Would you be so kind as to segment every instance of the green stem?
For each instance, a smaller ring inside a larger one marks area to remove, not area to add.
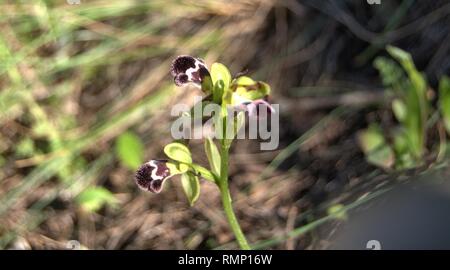
[[[232,201],[228,185],[228,173],[229,151],[229,147],[224,144],[226,139],[222,139],[221,150],[221,169],[220,178],[218,182],[219,188],[221,193],[221,197],[224,210],[229,223],[239,245],[241,249],[245,250],[249,250],[250,248],[245,236],[242,231],[239,224],[234,212],[232,205]]]

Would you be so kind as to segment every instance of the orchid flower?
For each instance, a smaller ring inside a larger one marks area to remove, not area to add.
[[[275,113],[274,109],[268,101],[270,90],[270,86],[264,82],[256,81],[246,76],[240,76],[232,81],[230,89],[232,90],[230,105],[234,107],[248,112],[250,116],[258,116],[258,106],[265,107],[271,113]],[[174,81],[177,86],[182,86],[191,83],[198,87],[199,87],[207,93],[211,92],[211,90],[202,88],[212,88],[211,75],[209,70],[202,59],[196,58],[187,55],[178,56],[172,63],[171,68],[171,73],[174,77]]]
[[[189,148],[184,144],[177,141],[164,146],[164,151],[169,159],[157,159],[151,160],[141,166],[135,174],[135,182],[141,190],[160,193],[166,180],[176,175],[181,175],[182,186],[191,206],[197,200],[200,192],[199,177],[212,182],[216,184],[220,191],[224,211],[234,234],[241,248],[246,249],[250,248],[233,211],[231,197],[228,185],[228,174],[229,152],[233,139],[229,139],[222,136],[220,140],[220,151],[211,138],[205,138],[205,151],[210,165],[210,169],[205,168],[193,162]],[[225,123],[228,118],[227,105],[248,112],[249,117],[259,117],[259,110],[264,106],[271,114],[276,112],[268,100],[271,91],[269,85],[263,82],[255,81],[249,77],[242,76],[232,79],[230,73],[226,67],[219,63],[214,63],[209,70],[203,60],[186,55],[178,56],[172,63],[171,70],[175,85],[180,86],[192,84],[200,88],[207,96],[208,101],[221,105],[220,117]],[[233,130],[239,128],[238,120],[232,125]],[[225,133],[228,128],[225,124],[221,132]]]
[[[151,160],[141,166],[137,171],[135,175],[136,184],[137,184],[139,188],[146,191],[150,191],[154,193],[159,193],[162,189],[164,182],[169,178],[175,175],[175,173],[171,172],[167,164],[168,160]]]

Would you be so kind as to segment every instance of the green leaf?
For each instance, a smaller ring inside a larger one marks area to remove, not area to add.
[[[231,98],[232,92],[230,88],[231,80],[232,78],[230,73],[226,66],[220,63],[214,63],[211,67],[211,74],[212,82],[214,86],[213,93],[213,101],[218,104],[222,103],[222,104],[226,105],[231,102]]]
[[[385,140],[381,130],[378,125],[374,124],[373,123],[370,127],[359,134],[359,141],[362,148],[364,152],[368,152],[372,151],[385,144]]]
[[[254,80],[247,76],[239,76],[233,83],[234,85],[241,86],[247,86],[254,85],[256,82]]]
[[[220,63],[213,63],[211,67],[211,78],[214,86],[218,81],[222,80],[224,84],[223,88],[225,91],[228,90],[232,79],[231,75],[227,67],[224,65]]]
[[[406,106],[403,101],[402,101],[399,99],[394,99],[392,103],[392,109],[395,116],[399,122],[403,122],[407,116],[407,110]]]
[[[110,191],[102,187],[89,187],[79,194],[75,200],[78,205],[83,209],[89,212],[96,212],[101,209],[104,205],[108,205],[114,207],[117,205],[118,201]]]
[[[132,170],[136,169],[143,163],[144,159],[144,146],[139,137],[135,133],[128,131],[119,136],[116,140],[115,148],[116,154],[122,164]]]
[[[394,60],[383,57],[377,57],[374,62],[374,66],[379,72],[384,86],[391,88],[399,95],[403,94],[405,89],[401,86],[405,81],[405,75],[403,70]]]
[[[399,48],[391,46],[387,46],[387,50],[391,56],[397,60],[402,66],[407,73],[414,89],[417,93],[420,98],[426,99],[426,81],[423,75],[416,69],[415,65],[411,56],[408,52],[404,51]]]
[[[404,101],[407,113],[402,123],[407,131],[408,140],[410,152],[413,155],[415,159],[420,160],[425,150],[426,124],[428,117],[428,113],[430,106],[426,93],[427,85],[424,75],[417,70],[410,54],[398,48],[391,46],[387,46],[387,50],[391,55],[394,58],[399,62],[408,75],[409,81],[406,85],[408,86]]]
[[[396,158],[395,165],[397,169],[408,169],[416,167],[418,163],[414,158],[411,148],[410,143],[410,139],[406,130],[404,129],[399,129],[395,131],[393,141],[393,146]]]
[[[389,45],[386,48],[386,49],[390,55],[394,58],[396,58],[399,62],[404,63],[408,63],[412,62],[412,58],[410,54],[400,48]]]
[[[444,124],[449,135],[450,135],[450,78],[447,76],[445,76],[441,78],[439,85],[439,105],[444,122]]]
[[[382,133],[381,129],[375,125],[371,125],[367,130],[363,131],[359,134],[359,142],[368,162],[385,169],[389,169],[393,166],[395,159],[394,153],[390,146],[386,142]]]
[[[396,156],[396,168],[399,169],[408,169],[416,167],[417,163],[413,157],[409,144],[409,139],[405,130],[401,129],[396,133],[394,135],[394,149]]]
[[[218,80],[214,85],[213,95],[213,99],[214,103],[219,104],[222,102],[223,95],[225,91],[225,85],[223,80]]]
[[[183,189],[188,199],[190,206],[193,206],[199,197],[200,193],[200,183],[198,177],[189,172],[181,175],[181,180]]]
[[[391,168],[394,164],[395,158],[392,150],[391,147],[385,144],[381,146],[375,150],[369,153],[367,157],[368,162],[380,167],[387,169]]]
[[[408,52],[404,51],[399,48],[391,46],[387,46],[386,49],[390,55],[398,61],[402,66],[408,75],[414,89],[417,93],[420,98],[426,99],[426,81],[423,75],[416,69],[415,65],[411,56]]]
[[[408,152],[408,140],[404,129],[398,129],[394,134],[393,146],[395,151],[397,155],[401,155]]]
[[[172,159],[183,163],[190,164],[192,163],[192,159],[190,149],[189,151],[188,147],[181,143],[176,142],[168,144],[164,147],[164,151],[167,156]]]
[[[210,137],[206,138],[204,144],[205,150],[212,172],[216,174],[216,176],[220,176],[221,161],[221,157],[216,145]]]

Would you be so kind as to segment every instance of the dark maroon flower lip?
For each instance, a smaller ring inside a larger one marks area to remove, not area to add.
[[[204,78],[210,75],[209,71],[205,64],[203,60],[187,55],[181,55],[176,58],[172,63],[171,68],[171,73],[174,77],[174,81],[177,86],[181,86],[188,83],[193,83],[200,87]]]
[[[166,180],[172,176],[168,167],[167,166],[167,160],[151,160],[144,164],[136,171],[135,178],[136,184],[143,190],[152,192],[157,193],[161,192],[165,180]]]

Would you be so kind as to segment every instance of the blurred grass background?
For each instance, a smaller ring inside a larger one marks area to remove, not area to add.
[[[86,0],[74,5],[65,0],[2,1],[0,9],[0,248],[65,248],[68,240],[77,240],[88,249],[184,249],[235,248],[213,186],[204,182],[199,202],[193,209],[189,208],[177,181],[169,182],[160,195],[145,194],[137,189],[133,180],[134,169],[143,161],[162,156],[162,147],[170,141],[170,105],[182,102],[191,103],[196,90],[180,89],[174,86],[168,73],[171,60],[182,53],[202,57],[208,63],[219,61],[229,66],[234,74],[247,69],[252,76],[271,83],[274,93],[273,101],[281,106],[281,150],[265,153],[259,153],[256,142],[240,141],[233,150],[231,187],[239,217],[250,241],[266,248],[325,248],[333,225],[319,226],[333,217],[326,216],[330,205],[347,207],[386,179],[384,173],[367,163],[357,145],[355,134],[369,123],[381,119],[386,126],[392,125],[388,108],[384,107],[383,85],[372,63],[376,56],[383,55],[386,44],[394,44],[411,53],[419,69],[426,73],[431,88],[435,88],[440,77],[450,72],[450,4],[446,1],[382,1],[382,5],[370,5],[363,1],[314,1],[238,0],[234,1],[180,0],[176,1]],[[201,143],[193,142],[194,149],[201,153]]]

